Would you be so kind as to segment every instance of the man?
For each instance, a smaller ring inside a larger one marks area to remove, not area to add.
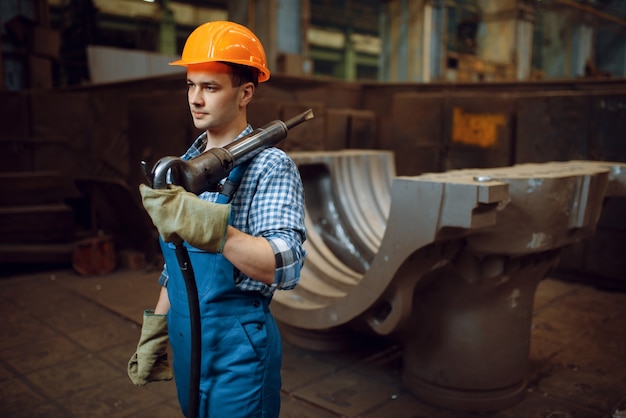
[[[135,384],[171,378],[166,360],[167,327],[174,356],[174,372],[181,408],[186,415],[188,408],[190,358],[189,310],[185,287],[173,250],[175,244],[185,241],[195,274],[200,302],[202,330],[202,354],[199,415],[203,417],[278,417],[280,405],[280,373],[282,350],[280,335],[268,307],[275,289],[291,289],[297,285],[305,254],[302,245],[305,239],[303,186],[295,163],[278,148],[268,148],[252,159],[230,204],[215,203],[219,193],[205,192],[196,196],[175,185],[159,190],[140,185],[144,206],[160,233],[166,266],[159,280],[163,288],[154,312],[146,310],[139,346],[129,365],[129,375]],[[268,81],[270,75],[262,45],[253,33],[243,26],[230,22],[221,21],[207,23],[196,28],[186,41],[181,60],[171,63],[187,67],[188,100],[194,125],[204,131],[182,158],[189,159],[211,148],[221,147],[253,131],[247,120],[247,106],[253,98],[258,82]]]

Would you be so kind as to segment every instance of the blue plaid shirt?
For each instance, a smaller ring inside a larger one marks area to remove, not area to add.
[[[250,235],[263,237],[267,239],[274,251],[276,263],[275,281],[271,286],[246,276],[235,268],[235,283],[242,291],[259,291],[266,296],[271,296],[276,289],[292,289],[298,284],[306,253],[302,246],[306,236],[304,221],[304,192],[299,172],[294,162],[279,148],[268,148],[253,158],[244,174],[239,187],[231,202],[232,226]],[[192,145],[181,158],[187,160],[200,154],[206,149],[206,131],[196,139]],[[218,192],[204,192],[198,196],[205,201],[215,202],[218,196]],[[158,282],[165,287],[169,276],[165,267]],[[236,139],[240,138],[252,132],[252,127],[249,125]]]

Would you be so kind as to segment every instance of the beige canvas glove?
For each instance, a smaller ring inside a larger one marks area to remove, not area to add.
[[[142,386],[150,382],[168,380],[173,379],[173,373],[168,361],[167,349],[169,340],[166,315],[154,314],[154,310],[146,310],[144,313],[140,339],[136,351],[128,362],[128,374],[132,382],[138,386]]]
[[[186,191],[180,186],[170,185],[165,189],[153,189],[141,183],[140,188],[143,205],[164,241],[178,244],[183,240],[194,247],[210,252],[217,253],[221,252],[225,242],[230,213],[230,205],[213,203],[201,200],[194,194]]]

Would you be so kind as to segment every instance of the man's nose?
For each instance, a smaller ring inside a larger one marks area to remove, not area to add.
[[[202,97],[200,93],[200,89],[196,88],[191,88],[189,91],[189,102],[192,104],[197,105],[201,105],[202,103]]]

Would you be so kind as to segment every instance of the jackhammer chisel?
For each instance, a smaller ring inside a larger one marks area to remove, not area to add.
[[[265,149],[273,146],[285,139],[290,129],[314,117],[312,108],[284,122],[276,120],[221,148],[212,148],[192,159],[188,160],[170,156],[162,158],[154,165],[152,171],[148,173],[146,162],[141,162],[145,174],[151,187],[155,189],[165,189],[168,183],[181,186],[187,191],[197,194],[207,191],[220,191],[220,182],[237,166],[250,160]],[[190,370],[189,418],[198,417],[201,355],[201,329],[199,299],[194,273],[186,247],[182,243],[176,245],[175,254],[185,283],[190,313],[191,339]]]

